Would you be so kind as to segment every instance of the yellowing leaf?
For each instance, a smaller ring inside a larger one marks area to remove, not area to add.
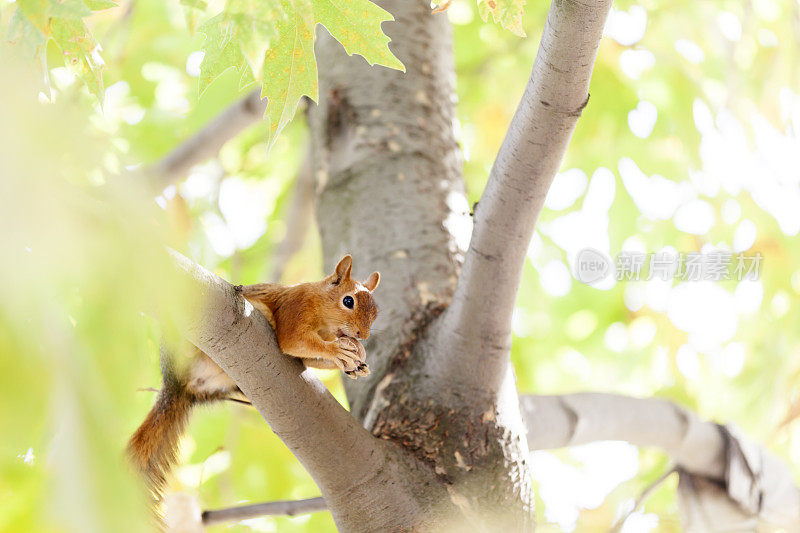
[[[313,5],[315,20],[327,28],[331,35],[342,44],[349,55],[358,54],[363,56],[371,65],[377,64],[404,71],[405,67],[391,52],[388,47],[389,38],[383,32],[381,26],[382,22],[392,20],[391,15],[370,1],[362,0],[314,0]]]
[[[524,37],[525,33],[522,24],[522,18],[524,10],[525,0],[478,0],[478,7],[480,16],[484,22],[488,20],[488,15],[491,14],[495,23],[497,23],[519,36]]]
[[[318,97],[317,67],[313,49],[314,35],[314,23],[295,9],[291,1],[284,0],[280,3],[285,15],[276,23],[278,37],[266,54],[263,68],[264,76],[261,95],[269,99],[266,114],[268,121],[268,147],[272,146],[277,135],[293,117],[300,99],[305,95],[317,101]]]
[[[278,34],[276,42],[267,53],[265,59],[262,97],[268,97],[267,117],[269,122],[268,147],[272,145],[277,135],[293,117],[302,96],[307,96],[316,101],[318,97],[317,68],[313,50],[316,23],[322,24],[342,44],[349,55],[360,54],[371,64],[377,64],[404,71],[404,66],[391,52],[388,47],[389,38],[382,32],[381,23],[393,19],[389,13],[368,0],[281,0],[281,8],[285,15],[277,22]]]
[[[229,68],[234,67],[240,70],[249,72],[236,35],[235,22],[221,13],[205,22],[198,28],[199,32],[205,34],[206,38],[203,46],[204,56],[200,68],[199,89],[201,95],[210,83]]]
[[[222,12],[200,25],[198,31],[207,36],[203,46],[205,56],[201,64],[200,93],[204,92],[208,85],[227,68],[235,67],[241,71],[243,84],[254,79],[261,79],[264,56],[275,33],[275,21],[279,13],[271,3],[257,0],[230,0]],[[195,2],[190,4],[194,9],[201,5]]]
[[[79,19],[63,18],[53,18],[50,22],[51,36],[62,50],[65,63],[70,69],[80,76],[92,94],[102,100],[103,88],[103,83],[101,71],[102,63],[99,57],[99,47],[83,21]]]
[[[99,54],[100,48],[83,20],[95,10],[106,9],[115,5],[112,1],[99,0],[18,0],[16,10],[9,25],[8,38],[13,41],[20,44],[30,53],[39,53],[44,56],[47,39],[53,39],[63,53],[65,65],[82,79],[92,94],[102,100],[103,86],[101,69],[103,64]]]

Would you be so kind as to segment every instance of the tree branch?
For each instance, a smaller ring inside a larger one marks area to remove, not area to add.
[[[619,395],[600,393],[579,393],[559,396],[544,396],[528,395],[520,397],[520,407],[525,424],[528,429],[528,443],[531,450],[547,449],[578,445],[601,440],[623,440],[638,446],[656,446],[665,450],[681,467],[696,473],[719,480],[723,479],[725,463],[725,439],[717,424],[700,420],[694,413],[669,401],[653,398],[636,398]]]
[[[256,123],[262,119],[266,109],[267,101],[260,98],[260,86],[245,97],[239,100],[219,114],[194,135],[179,145],[163,158],[154,164],[144,174],[151,175],[160,180],[160,186],[165,187],[177,181],[184,176],[192,166],[217,155],[219,151],[226,142],[248,127]]]
[[[222,509],[204,511],[202,515],[202,522],[206,526],[228,522],[235,522],[263,516],[274,516],[278,515],[293,516],[327,510],[326,501],[320,497],[307,499],[292,501],[277,501],[246,505]]]
[[[603,393],[581,393],[559,396],[524,396],[520,398],[520,408],[528,430],[528,443],[531,450],[546,449],[577,445],[602,440],[622,440],[638,446],[651,446],[661,448],[673,458],[681,472],[709,479],[724,486],[728,497],[748,513],[771,525],[796,528],[800,520],[800,491],[788,467],[776,457],[739,435],[735,429],[699,419],[694,413],[669,401],[652,398],[643,399]]]
[[[188,339],[212,358],[237,384],[274,431],[304,466],[318,485],[340,530],[354,530],[369,522],[379,529],[393,530],[409,524],[417,524],[430,515],[431,503],[430,494],[423,500],[414,493],[421,484],[434,484],[435,476],[429,469],[418,464],[397,446],[373,437],[340,405],[310,370],[306,372],[299,359],[284,356],[279,350],[274,333],[263,316],[235,292],[233,286],[174,251],[173,258],[179,271],[192,282],[193,291],[201,297],[196,313],[188,317],[184,333]],[[438,498],[446,497],[442,487]]]
[[[510,322],[527,250],[549,187],[560,165],[578,118],[588,101],[588,89],[594,62],[611,0],[580,2],[572,0],[553,0],[550,8],[531,76],[491,171],[486,188],[475,211],[475,223],[470,244],[452,304],[443,318],[439,345],[442,356],[433,361],[434,373],[454,382],[491,392],[497,391],[505,375],[510,347]]]

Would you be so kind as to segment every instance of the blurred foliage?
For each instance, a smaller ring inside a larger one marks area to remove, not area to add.
[[[202,85],[204,35],[192,33],[222,2],[141,0],[117,2],[40,2],[87,39],[65,43],[55,28],[22,16],[32,0],[0,6],[0,15],[15,53],[40,49],[39,61],[1,60],[6,83],[0,86],[0,216],[7,261],[2,262],[0,322],[0,531],[146,531],[141,490],[120,456],[126,440],[149,408],[154,394],[136,389],[158,386],[157,343],[160,327],[144,314],[156,307],[177,320],[188,299],[159,251],[166,242],[234,283],[266,280],[273,267],[271,253],[286,232],[285,213],[308,134],[302,121],[291,122],[267,155],[268,127],[260,123],[226,144],[217,159],[196,166],[182,183],[166,188],[154,203],[126,169],[157,160],[246,92],[239,72],[219,66]],[[737,422],[749,435],[795,465],[800,463],[800,332],[799,208],[800,44],[798,3],[773,0],[710,3],[624,0],[615,4],[593,74],[590,103],[582,116],[531,245],[515,317],[513,358],[521,391],[547,393],[601,390],[673,399],[708,418]],[[523,2],[453,0],[440,6],[453,23],[458,84],[458,130],[470,203],[477,200],[532,67],[548,4],[529,2],[519,23],[515,17]],[[197,410],[184,443],[174,488],[196,495],[204,507],[317,495],[313,481],[253,410],[235,404]],[[600,443],[566,451],[534,453],[538,514],[545,530],[604,530],[651,483],[670,467],[662,454],[617,443]],[[717,283],[621,282],[602,290],[581,284],[572,275],[576,251],[586,245],[614,255],[623,250],[656,252],[667,247],[683,253],[716,248],[764,255],[760,279]],[[651,496],[626,531],[678,531],[675,480],[672,476]],[[303,517],[254,520],[219,531],[333,531],[332,519],[322,513]],[[314,231],[284,274],[286,283],[320,276],[318,239]],[[250,41],[239,57],[261,55],[269,31]],[[337,374],[323,373],[326,384],[345,402]],[[105,86],[100,106],[85,84],[90,60],[93,92]],[[483,23],[490,13],[501,25]]]
[[[321,24],[343,45],[348,54],[361,54],[369,63],[404,70],[402,63],[392,54],[387,46],[389,39],[382,31],[381,23],[393,19],[387,12],[368,0],[350,0],[346,3],[329,0],[230,0],[221,3],[202,0],[182,0],[187,26],[205,35],[200,62],[200,94],[226,70],[232,68],[240,72],[240,85],[245,86],[255,81],[262,85],[262,97],[269,101],[266,113],[269,134],[268,147],[291,120],[302,96],[318,99],[316,62],[313,51],[316,25]],[[27,56],[42,58],[42,66],[46,76],[50,67],[59,63],[48,63],[47,44],[51,41],[62,51],[64,67],[80,76],[92,94],[103,100],[103,85],[101,48],[83,20],[95,11],[116,7],[111,0],[18,0],[9,20],[7,38],[20,46]]]
[[[102,97],[103,83],[101,71],[102,61],[98,53],[98,44],[92,35],[84,20],[94,11],[115,7],[115,3],[108,0],[93,0],[85,2],[81,0],[19,0],[17,8],[11,16],[8,27],[7,37],[10,41],[21,45],[28,55],[43,57],[42,65],[44,72],[48,70],[47,58],[44,53],[47,42],[51,39],[63,54],[63,64],[79,75],[90,91],[98,97]]]

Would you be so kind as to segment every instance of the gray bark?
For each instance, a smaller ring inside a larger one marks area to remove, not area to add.
[[[375,268],[383,274],[376,298],[382,310],[375,327],[380,331],[366,344],[372,373],[369,379],[346,383],[352,413],[375,435],[403,447],[410,455],[427,464],[448,488],[450,499],[459,509],[453,520],[469,520],[473,528],[509,526],[516,530],[533,528],[533,504],[526,458],[527,451],[513,383],[508,382],[507,401],[485,398],[478,402],[421,379],[419,359],[426,346],[426,326],[449,304],[462,258],[453,231],[470,224],[461,171],[462,159],[452,130],[455,117],[451,28],[446,16],[432,14],[428,1],[391,0],[378,3],[394,15],[397,22],[383,27],[392,39],[392,49],[408,68],[406,74],[369,66],[360,58],[349,58],[325,36],[318,43],[321,103],[309,112],[316,163],[318,218],[327,268],[345,251],[355,254],[354,272],[363,276]],[[431,487],[418,487],[422,493]]]
[[[361,57],[349,57],[321,27],[316,51],[319,64],[320,104],[308,110],[312,137],[317,197],[317,218],[321,234],[326,270],[346,251],[354,254],[354,274],[364,277],[376,269],[382,273],[381,285],[375,295],[382,310],[374,327],[381,332],[367,345],[372,373],[371,377],[346,384],[352,410],[363,417],[370,404],[371,392],[385,374],[400,344],[407,340],[416,323],[426,320],[422,308],[438,309],[450,301],[460,259],[453,237],[442,225],[449,216],[458,216],[448,205],[448,197],[466,204],[461,173],[462,158],[454,136],[452,37],[449,24],[445,15],[431,15],[430,5],[420,0],[405,1],[377,2],[395,16],[396,21],[382,25],[392,40],[390,47],[406,66],[406,74],[379,66],[371,67]]]
[[[187,327],[188,338],[211,356],[235,381],[315,480],[340,530],[533,529],[533,507],[528,450],[613,437],[667,448],[685,469],[705,479],[728,481],[732,463],[725,453],[732,441],[718,428],[667,402],[586,395],[519,399],[509,358],[511,315],[532,230],[588,94],[589,79],[610,0],[583,3],[570,0],[553,0],[531,78],[499,153],[477,211],[469,251],[459,249],[456,234],[471,226],[461,173],[461,154],[452,131],[454,118],[452,39],[447,17],[431,13],[429,3],[422,0],[385,0],[378,2],[395,16],[396,22],[384,25],[396,54],[407,66],[406,74],[368,65],[360,58],[347,57],[326,33],[318,41],[320,105],[309,110],[317,211],[327,271],[344,252],[355,255],[354,274],[363,278],[377,268],[383,280],[375,296],[382,310],[367,346],[372,375],[345,384],[352,411],[349,415],[297,360],[281,356],[268,324],[223,281],[182,259],[178,261],[185,273],[194,278],[205,305]],[[755,484],[745,485],[740,503],[752,504]]]
[[[652,398],[634,398],[620,395],[597,393],[579,393],[559,396],[524,396],[520,398],[521,410],[529,433],[528,440],[531,450],[546,449],[578,445],[601,440],[623,440],[638,446],[657,446],[668,452],[680,466],[692,472],[717,480],[724,479],[725,459],[725,437],[717,424],[699,419],[694,413],[669,401]]]
[[[496,392],[507,377],[511,336],[511,319],[528,247],[549,187],[560,165],[577,121],[588,101],[588,88],[597,51],[611,0],[580,2],[569,0],[554,0],[551,5],[531,76],[491,171],[487,185],[475,210],[475,227],[452,304],[442,319],[436,341],[437,350],[444,355],[427,359],[427,372],[434,381],[446,380],[468,387]]]
[[[647,498],[648,493],[668,475],[677,472],[680,476],[679,494],[682,521],[687,531],[740,531],[785,529],[789,531],[800,530],[800,491],[787,465],[760,446],[750,442],[733,428],[702,420],[694,413],[672,402],[654,398],[637,398],[605,393],[579,393],[554,396],[525,395],[520,398],[521,411],[528,431],[530,451],[568,447],[603,440],[622,440],[639,446],[659,448],[670,455],[676,465],[641,495],[631,512]],[[320,498],[293,502],[272,502],[213,511],[206,524],[237,520],[256,516],[318,511],[326,507]],[[614,530],[618,532],[628,515],[621,518]]]
[[[520,400],[522,412],[530,434],[529,439],[531,450],[566,447],[602,440],[622,440],[640,446],[657,447],[669,454],[676,464],[680,477],[679,491],[682,520],[687,531],[773,531],[779,527],[789,531],[800,531],[800,490],[794,480],[788,465],[761,447],[749,441],[734,428],[702,420],[694,413],[669,401],[653,398],[635,398],[605,393],[580,393],[558,396],[523,396]]]
[[[532,77],[480,204],[467,268],[458,279],[463,252],[457,245],[456,232],[471,230],[461,176],[461,156],[453,134],[452,37],[446,16],[432,14],[427,1],[379,1],[398,21],[385,25],[393,50],[409,69],[405,74],[369,66],[359,58],[349,58],[327,38],[321,38],[318,45],[321,104],[309,111],[314,147],[319,222],[327,267],[344,252],[354,253],[356,271],[380,270],[384,280],[376,296],[383,310],[375,326],[381,331],[367,346],[372,373],[369,379],[346,384],[353,414],[375,435],[396,442],[429,465],[451,485],[451,496],[466,516],[479,513],[496,528],[504,524],[519,529],[533,526],[532,503],[526,441],[512,372],[508,363],[510,314],[533,225],[585,99],[592,66],[610,0],[587,5],[557,0],[553,3]],[[483,248],[474,243],[491,238],[496,261],[481,266]],[[459,287],[456,300],[447,311],[457,282]],[[518,226],[508,227],[515,218],[523,221]]]
[[[217,510],[210,510],[202,513],[202,522],[205,526],[248,519],[263,516],[273,516],[278,515],[291,516],[328,510],[324,498],[318,497],[303,500],[289,501],[278,501],[247,505]]]
[[[213,359],[237,384],[274,431],[310,473],[328,504],[338,527],[348,531],[360,531],[367,524],[380,530],[395,530],[413,524],[426,524],[432,520],[432,508],[441,509],[446,492],[429,468],[394,444],[374,438],[340,405],[310,370],[306,370],[299,359],[283,356],[279,349],[274,333],[263,316],[234,291],[233,286],[173,251],[176,267],[192,285],[192,293],[199,295],[197,312],[188,318],[183,331],[189,340]],[[431,487],[429,491],[418,491],[421,486]]]

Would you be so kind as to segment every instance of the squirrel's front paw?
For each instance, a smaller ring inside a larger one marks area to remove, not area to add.
[[[360,362],[358,368],[355,370],[344,372],[352,379],[357,379],[357,377],[363,377],[369,375],[370,371],[367,364],[364,362]]]
[[[361,343],[349,337],[340,337],[334,341],[336,346],[335,351],[336,363],[343,372],[356,372],[361,364],[360,355],[358,347]]]

